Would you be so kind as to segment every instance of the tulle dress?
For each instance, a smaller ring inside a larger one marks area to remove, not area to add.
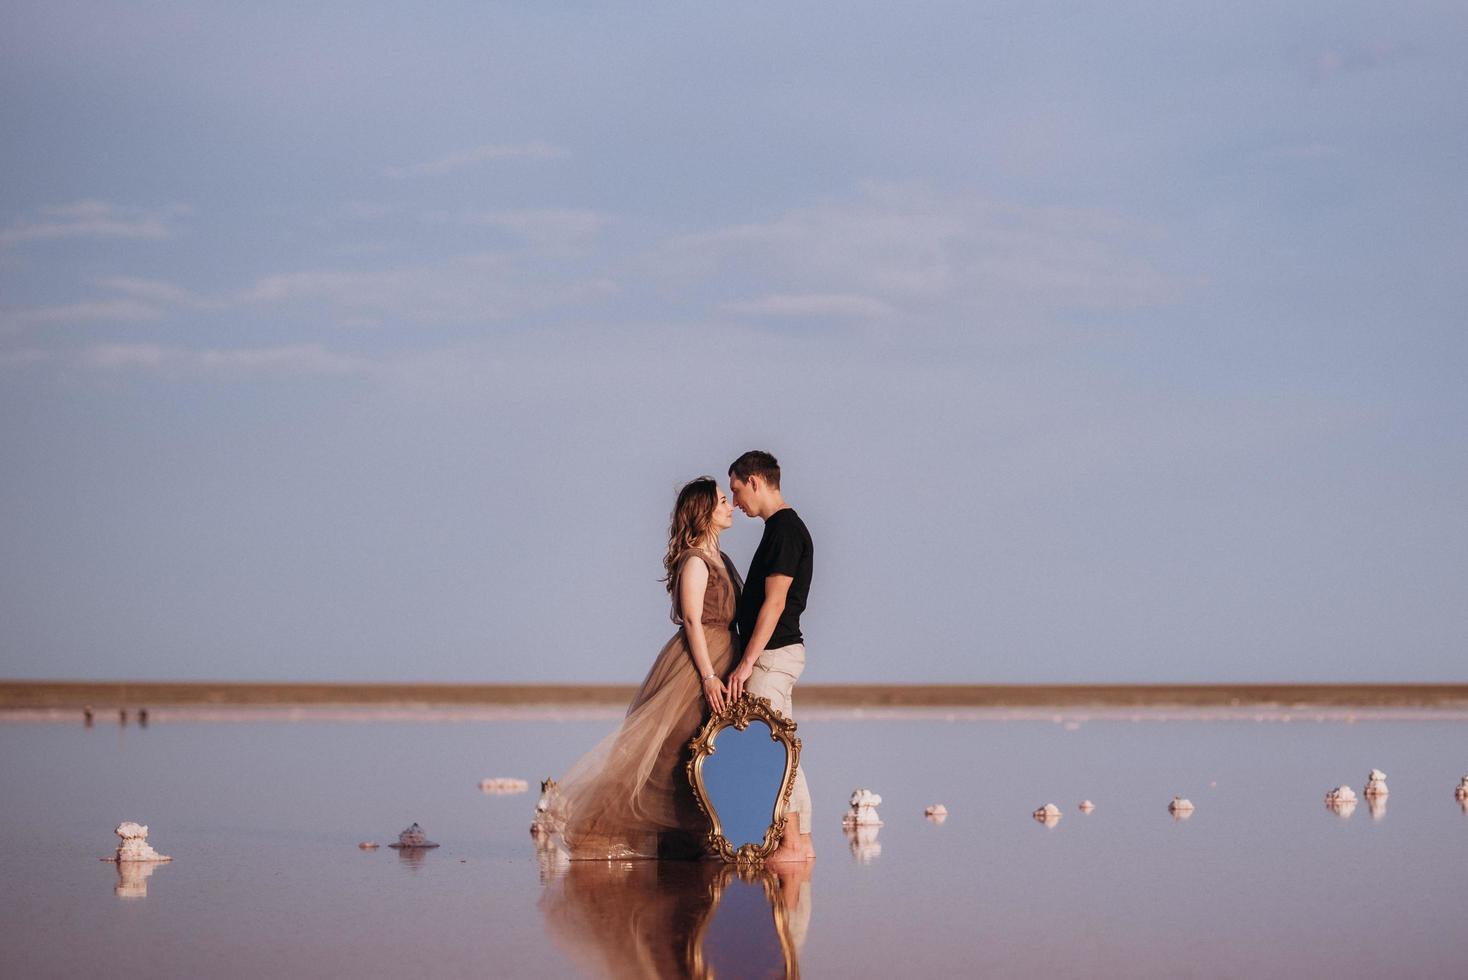
[[[710,570],[703,603],[702,626],[713,671],[723,680],[736,660],[737,640],[731,629],[741,581],[729,558],[721,552],[718,561],[700,551],[687,550],[675,565],[672,618],[681,628],[660,651],[618,729],[575,764],[561,782],[551,810],[571,859],[615,859],[698,856],[709,827],[694,799],[686,774],[689,744],[708,714],[701,678],[690,651],[678,603],[678,579],[690,561],[703,561]]]

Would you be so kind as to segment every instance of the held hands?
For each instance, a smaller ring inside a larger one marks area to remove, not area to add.
[[[703,693],[712,711],[717,714],[723,712],[726,702],[726,688],[716,675],[710,674],[703,679]]]
[[[730,700],[737,700],[743,692],[744,686],[752,674],[753,668],[753,660],[742,660],[729,679],[728,694]]]

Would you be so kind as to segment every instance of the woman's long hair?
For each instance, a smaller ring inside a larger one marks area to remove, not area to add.
[[[704,476],[690,481],[681,488],[670,518],[668,547],[664,560],[665,575],[662,579],[671,595],[673,590],[677,559],[685,550],[698,547],[709,531],[714,510],[717,504],[718,489],[716,481],[712,477]]]

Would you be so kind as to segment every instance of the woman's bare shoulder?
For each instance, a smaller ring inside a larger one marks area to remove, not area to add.
[[[675,562],[675,567],[679,576],[706,577],[711,563],[709,556],[696,549],[688,549],[679,555]]]

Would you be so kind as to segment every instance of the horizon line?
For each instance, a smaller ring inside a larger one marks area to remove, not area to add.
[[[892,683],[810,684],[799,687],[799,703],[815,707],[987,707],[1171,705],[1196,707],[1279,704],[1350,707],[1412,707],[1468,704],[1468,682],[1301,682],[943,683]],[[540,682],[424,682],[53,680],[0,678],[0,709],[145,705],[389,705],[393,704],[590,706],[624,703],[637,691],[637,684]]]

